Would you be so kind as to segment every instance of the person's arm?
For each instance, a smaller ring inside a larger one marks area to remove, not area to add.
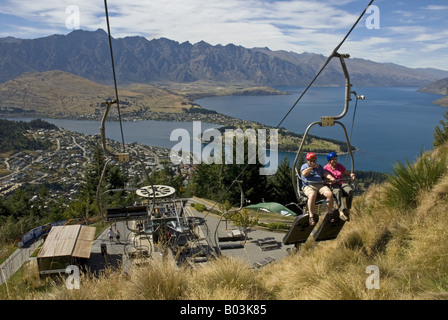
[[[344,176],[350,176],[351,180],[355,180],[356,178],[355,174],[349,171],[350,170],[345,170],[343,173]]]
[[[313,165],[306,167],[308,168],[303,169],[301,173],[305,177],[309,175],[313,169],[318,168],[318,164],[316,163],[313,164]]]
[[[327,173],[327,175],[325,177],[329,180],[333,182],[336,182],[336,180],[332,174],[326,171]]]
[[[329,180],[333,182],[337,181],[336,180],[332,174],[326,170],[321,166],[320,167],[318,170],[319,170],[319,174],[320,174],[323,180],[325,179]]]

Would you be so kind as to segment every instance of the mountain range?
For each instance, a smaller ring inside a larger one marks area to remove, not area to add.
[[[283,51],[272,51],[267,48],[246,48],[232,44],[213,46],[203,41],[193,44],[187,42],[181,43],[164,38],[149,40],[143,37],[136,36],[116,39],[112,38],[112,42],[117,79],[120,85],[126,85],[134,83],[152,84],[163,83],[192,83],[196,81],[214,81],[222,83],[236,83],[259,86],[306,86],[325,63],[327,57],[320,54],[310,53],[298,53]],[[64,71],[103,84],[112,84],[112,74],[108,35],[103,29],[95,31],[76,30],[66,35],[55,35],[34,39],[20,39],[9,37],[0,39],[0,83],[14,79],[26,72],[42,72],[54,70]],[[415,69],[389,63],[380,63],[358,58],[351,58],[346,60],[352,84],[359,86],[423,86],[448,76],[448,72],[436,69]],[[344,79],[339,62],[333,59],[316,81],[316,85],[344,85]]]

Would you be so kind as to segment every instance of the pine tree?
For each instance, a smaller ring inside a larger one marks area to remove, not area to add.
[[[279,166],[277,171],[275,175],[270,178],[270,184],[275,202],[286,204],[297,201],[292,182],[291,173],[291,168],[288,161],[287,157],[284,157]]]
[[[193,195],[210,199],[220,202],[229,201],[232,205],[240,206],[241,192],[236,181],[240,181],[245,197],[253,203],[258,203],[271,196],[268,186],[267,176],[259,174],[262,167],[260,161],[254,164],[249,164],[248,153],[248,142],[246,138],[244,149],[244,162],[241,164],[226,164],[224,157],[221,164],[214,163],[210,164],[201,163],[196,168],[188,191]],[[236,162],[236,141],[234,138],[233,161]],[[225,156],[225,150],[223,149],[222,155]]]
[[[198,164],[194,171],[191,181],[188,186],[188,193],[192,196],[202,197],[213,200],[218,200],[220,194],[224,192],[222,181],[222,165],[214,164],[208,164],[202,163]]]

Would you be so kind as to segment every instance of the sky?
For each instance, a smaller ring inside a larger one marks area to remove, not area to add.
[[[119,38],[130,36],[142,36],[150,40],[164,37],[181,43],[187,41],[193,44],[202,41],[215,45],[226,45],[230,43],[248,48],[266,47],[272,50],[284,50],[299,53],[306,52],[322,54],[327,57],[342,40],[371,0],[107,0],[112,37]],[[448,71],[448,0],[375,0],[344,43],[339,52],[348,54],[352,57],[381,62],[389,62],[413,68],[430,67]],[[107,30],[104,0],[0,0],[0,38],[11,36],[24,39],[33,39],[58,34],[66,35],[76,29],[94,31],[100,28]]]

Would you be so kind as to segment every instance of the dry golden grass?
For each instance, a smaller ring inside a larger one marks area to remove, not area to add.
[[[60,71],[49,71],[47,72],[25,73],[21,77],[4,83],[0,85],[0,93],[3,98],[4,106],[12,107],[35,111],[43,114],[54,115],[65,113],[92,115],[101,109],[100,104],[105,101],[115,99],[114,87],[102,85],[72,74]],[[143,84],[120,88],[119,92],[120,106],[124,114],[147,108],[147,111],[175,113],[182,112],[182,108],[188,108],[192,106],[186,97],[155,86]]]
[[[250,299],[267,299],[272,298],[272,294],[263,284],[261,279],[258,274],[245,263],[241,261],[232,258],[224,257],[214,261],[208,266],[204,268],[194,270],[189,281],[189,288],[186,294],[188,299],[198,300],[207,299],[241,300]]]
[[[66,288],[64,281],[52,281],[48,292],[28,294],[24,299],[65,300],[217,300],[222,299],[226,300],[269,299],[273,297],[263,285],[256,272],[248,267],[245,263],[229,258],[223,258],[213,262],[207,267],[202,269],[178,268],[170,261],[156,260],[148,264],[133,268],[132,275],[125,275],[118,271],[107,270],[98,276],[84,275],[80,278],[81,288],[72,290]]]
[[[28,111],[33,111],[50,116],[60,116],[68,113],[72,114],[89,115],[104,111],[100,105],[103,101],[115,99],[115,92],[113,86],[103,85],[66,72],[56,70],[44,72],[28,72],[13,80],[0,84],[0,94],[2,98],[0,106],[18,108]],[[204,96],[243,94],[248,94],[259,91],[264,93],[281,94],[278,90],[266,87],[247,88],[233,85],[199,81],[191,84],[166,84],[166,89],[159,86],[144,84],[133,84],[119,88],[120,109],[124,116],[132,112],[143,110],[147,112],[182,113],[184,109],[198,107],[191,100]]]

